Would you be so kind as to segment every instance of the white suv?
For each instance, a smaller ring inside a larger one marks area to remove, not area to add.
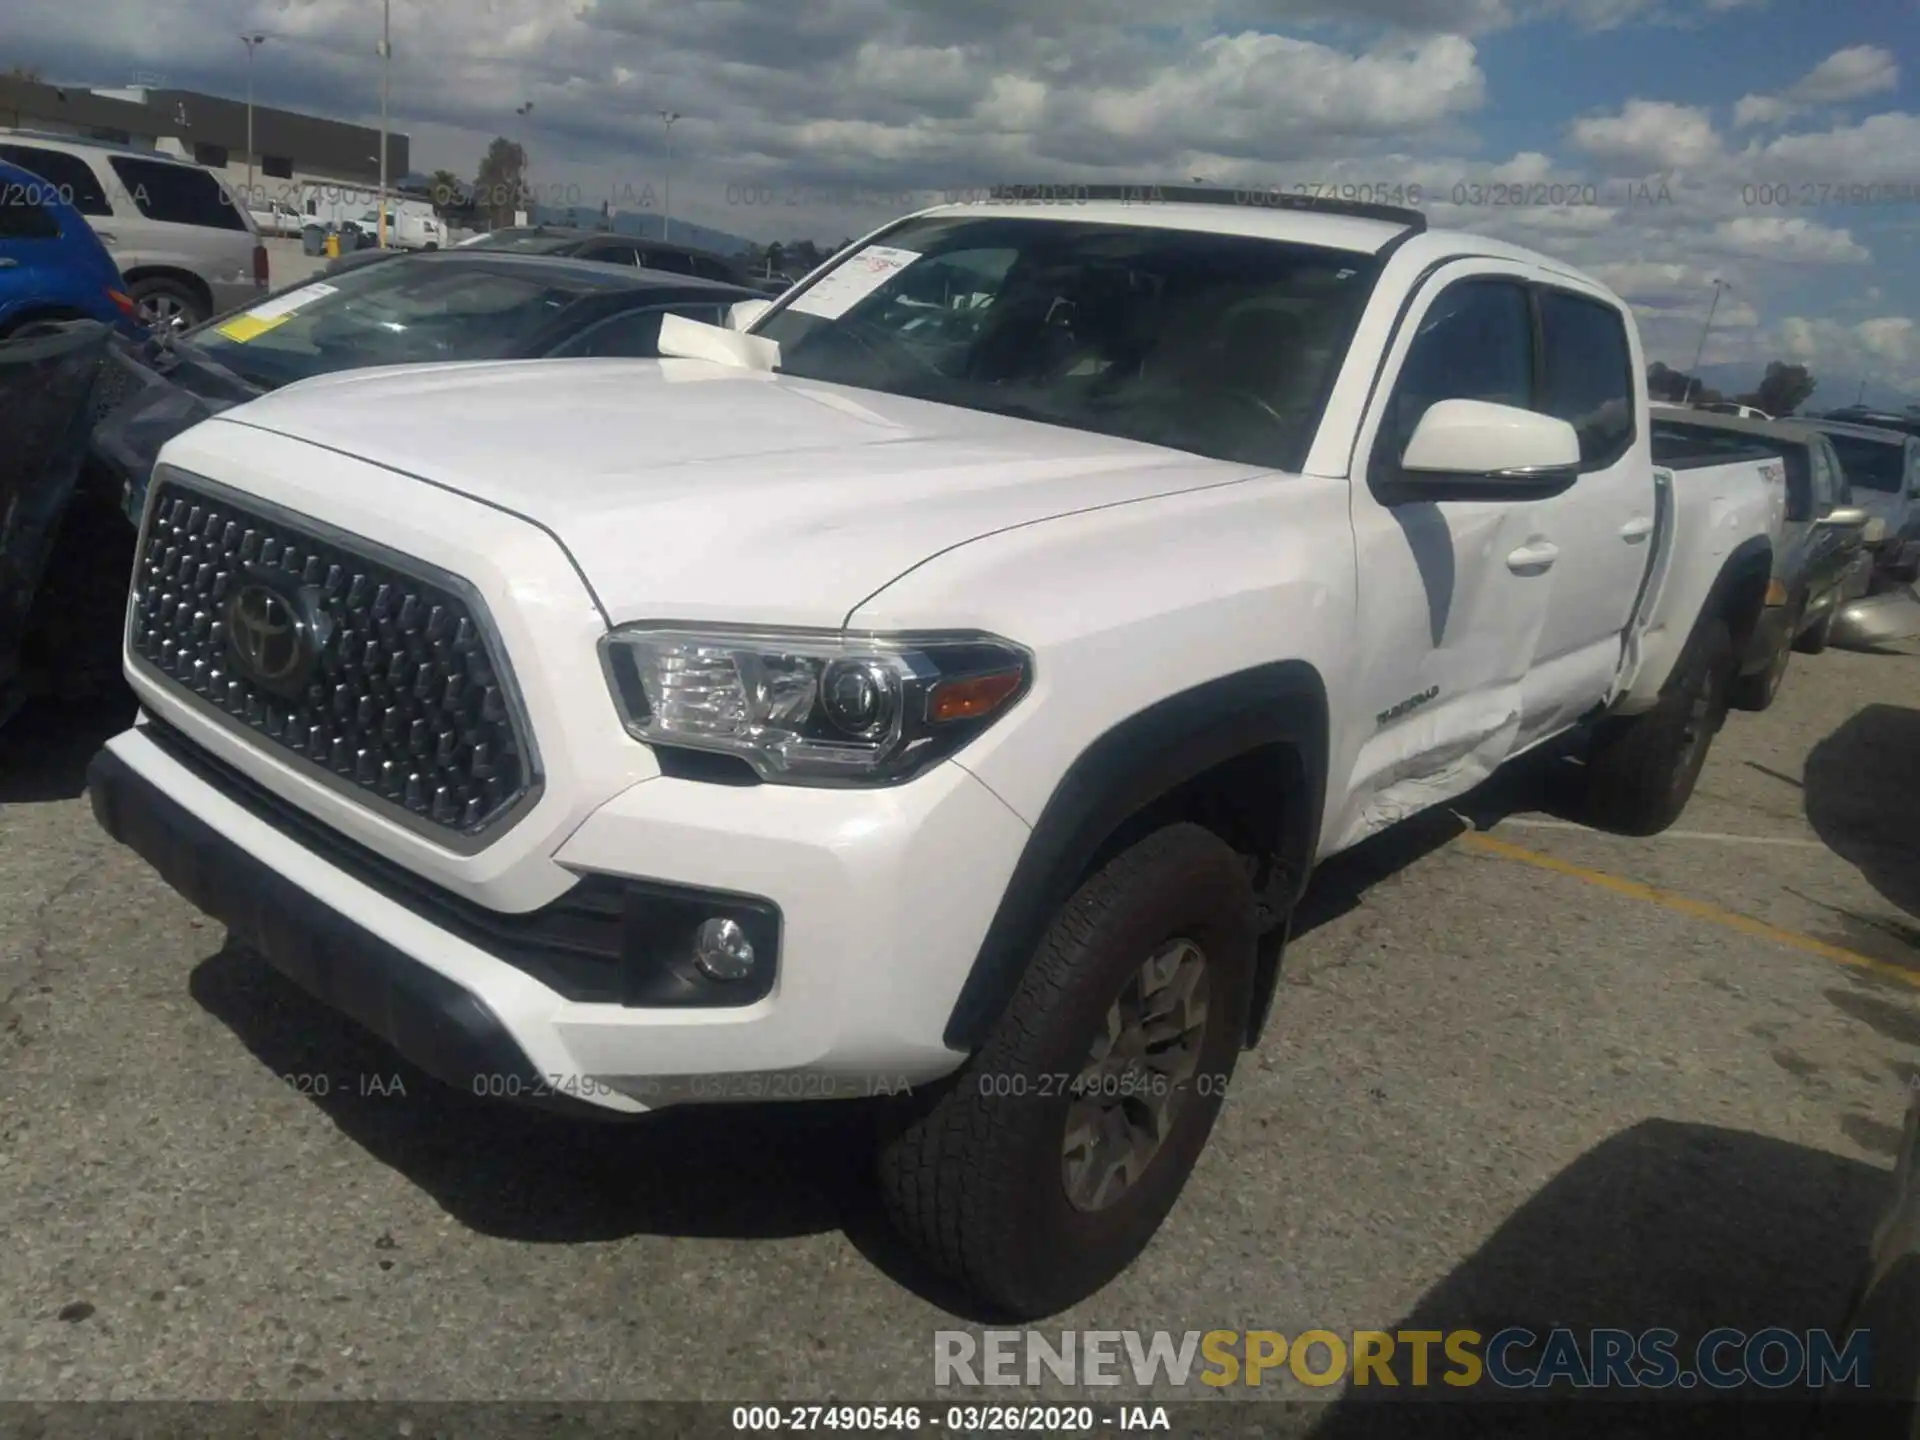
[[[260,298],[269,285],[268,255],[247,209],[206,168],[150,150],[25,131],[0,129],[0,156],[44,178],[88,220],[116,262],[146,323],[179,331]]]
[[[145,511],[125,655],[144,718],[97,757],[90,788],[101,823],[272,963],[462,1090],[629,1115],[676,1103],[891,1095],[900,1101],[878,1163],[893,1215],[932,1260],[1005,1311],[1041,1315],[1087,1294],[1131,1261],[1172,1207],[1273,999],[1288,917],[1317,860],[1472,787],[1512,757],[1590,721],[1591,818],[1639,834],[1671,824],[1693,789],[1766,594],[1778,465],[1707,462],[1679,483],[1653,466],[1638,332],[1618,296],[1541,255],[1471,235],[1430,233],[1411,211],[1256,208],[1209,202],[955,205],[905,219],[811,276],[740,334],[675,318],[662,324],[663,360],[476,363],[330,375],[222,413],[162,449]]]

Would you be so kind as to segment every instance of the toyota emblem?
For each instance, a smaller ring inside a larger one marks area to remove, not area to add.
[[[243,673],[267,689],[290,693],[302,687],[314,656],[308,625],[287,597],[263,584],[249,584],[240,589],[226,608],[230,642],[237,666]]]

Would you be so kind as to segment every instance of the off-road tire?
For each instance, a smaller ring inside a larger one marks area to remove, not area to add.
[[[1793,648],[1803,654],[1816,655],[1825,651],[1831,643],[1831,635],[1841,603],[1836,600],[1827,610],[1821,619],[1795,639]]]
[[[1769,660],[1768,668],[1757,673],[1738,675],[1730,688],[1730,702],[1733,707],[1750,712],[1764,712],[1772,705],[1780,690],[1793,653],[1793,645],[1784,639]]]
[[[1255,904],[1243,860],[1217,836],[1196,824],[1176,823],[1152,833],[1108,862],[1062,905],[1013,996],[980,1050],[929,1107],[883,1141],[879,1162],[880,1185],[892,1221],[924,1259],[987,1306],[1011,1318],[1032,1319],[1056,1313],[1103,1287],[1137,1258],[1172,1209],[1213,1128],[1244,1034],[1255,960]],[[1183,1089],[1162,1143],[1136,1181],[1105,1210],[1077,1210],[1069,1199],[1062,1158],[1070,1085],[1119,990],[1161,945],[1177,936],[1193,940],[1206,955],[1208,999],[1195,1082]]]
[[[1684,810],[1696,784],[1712,740],[1725,721],[1738,662],[1726,622],[1709,616],[1698,625],[1658,706],[1642,715],[1605,720],[1596,732],[1586,762],[1584,817],[1594,827],[1624,835],[1649,836],[1669,828]]]

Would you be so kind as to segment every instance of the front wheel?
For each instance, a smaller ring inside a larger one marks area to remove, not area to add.
[[[1634,836],[1654,835],[1670,827],[1684,810],[1704,766],[1714,736],[1725,722],[1737,666],[1735,648],[1725,621],[1709,617],[1699,624],[1659,705],[1642,715],[1605,720],[1595,735],[1586,766],[1585,818],[1597,828]]]
[[[984,1045],[932,1106],[883,1146],[880,1184],[894,1223],[929,1263],[1011,1318],[1054,1314],[1104,1286],[1138,1257],[1175,1203],[1211,1132],[1244,1035],[1255,959],[1255,906],[1244,863],[1223,841],[1202,827],[1181,822],[1152,833],[1105,865],[1062,905],[1018,989]]]

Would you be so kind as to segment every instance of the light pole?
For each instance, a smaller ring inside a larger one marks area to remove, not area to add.
[[[387,228],[388,178],[390,71],[391,52],[390,33],[390,18],[391,0],[383,0],[383,27],[379,51],[382,61],[379,175],[378,247],[384,249],[387,243]]]
[[[253,193],[255,178],[255,153],[253,123],[254,100],[253,95],[253,61],[255,48],[268,38],[263,34],[254,33],[240,36],[247,52],[246,130],[248,203],[250,207],[255,203]]]
[[[530,224],[538,224],[537,208],[528,178],[530,171],[530,158],[527,146],[524,139],[519,144],[522,158],[519,174],[517,190],[525,193],[527,202],[527,216]],[[533,101],[528,101],[515,108],[515,116],[526,122],[520,129],[524,137],[530,132],[530,116],[535,107]],[[515,195],[515,212],[519,210],[519,194]]]
[[[672,144],[671,133],[672,125],[682,117],[678,112],[663,109],[658,112],[664,123],[666,140],[666,173],[663,188],[663,226],[662,237],[663,241],[670,238],[671,212],[670,193],[672,166]]]
[[[1697,349],[1693,373],[1683,396],[1683,403],[1690,402],[1695,382],[1698,378],[1706,344],[1721,293],[1732,288],[1728,282],[1716,277],[1712,282],[1714,289],[1713,295]]]

